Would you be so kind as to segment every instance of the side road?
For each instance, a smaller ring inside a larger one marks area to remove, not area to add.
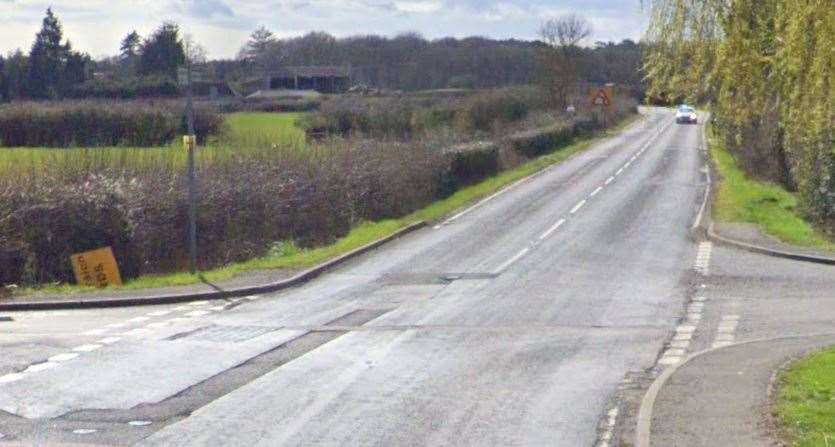
[[[686,334],[692,347],[691,354],[680,361],[659,370],[659,374],[638,404],[635,437],[635,446],[774,446],[779,436],[770,415],[771,384],[778,370],[792,360],[835,344],[835,277],[832,266],[791,260],[727,247],[704,245],[708,247],[702,280],[687,311],[692,331]],[[699,318],[691,320],[692,311],[698,311]]]
[[[83,294],[31,296],[4,299],[0,297],[0,311],[46,310],[115,307],[182,303],[197,300],[219,300],[279,291],[302,284],[348,261],[426,226],[426,221],[417,221],[390,235],[358,248],[304,271],[282,270],[269,270],[248,272],[217,284],[209,282],[186,286],[141,290],[113,290]],[[490,200],[524,182],[542,174],[548,169],[562,163],[557,163],[511,184],[505,186],[494,194],[471,206],[468,210]],[[657,116],[645,116],[637,122],[633,123],[620,132],[635,131],[654,123]],[[449,220],[454,220],[463,213],[460,213]]]

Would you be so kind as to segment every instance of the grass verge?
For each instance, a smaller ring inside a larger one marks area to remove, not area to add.
[[[330,245],[312,249],[303,250],[288,244],[283,244],[272,255],[226,266],[202,273],[202,278],[213,283],[225,280],[249,271],[277,269],[289,269],[298,270],[311,267],[390,235],[418,221],[437,221],[463,207],[486,197],[515,182],[553,165],[560,163],[572,156],[587,149],[596,142],[606,137],[617,133],[641,117],[637,115],[625,120],[616,127],[591,137],[579,139],[569,145],[542,156],[469,187],[462,188],[450,197],[435,202],[426,207],[400,219],[364,223],[351,230],[349,234]],[[186,273],[142,276],[125,284],[120,290],[136,290],[190,285],[202,282],[200,277]],[[89,292],[95,289],[66,284],[20,290],[19,295],[56,295]]]
[[[835,251],[835,243],[829,241],[811,225],[800,217],[796,212],[798,201],[795,196],[778,185],[749,178],[738,166],[733,156],[720,144],[715,136],[711,136],[709,144],[712,159],[720,177],[712,210],[713,219],[723,222],[756,224],[763,232],[776,238],[783,242],[804,247]]]
[[[835,348],[811,356],[794,364],[780,377],[778,398],[775,410],[789,444],[796,447],[835,446]]]

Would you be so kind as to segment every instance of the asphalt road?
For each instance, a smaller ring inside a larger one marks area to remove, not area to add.
[[[698,249],[688,234],[702,203],[705,186],[699,126],[673,125],[673,111],[649,108],[646,119],[626,131],[444,223],[413,233],[306,285],[277,294],[230,301],[144,308],[10,314],[14,321],[0,323],[0,443],[39,445],[70,443],[129,445],[502,445],[592,446],[606,438],[617,391],[629,373],[654,367],[699,280],[692,268]]]

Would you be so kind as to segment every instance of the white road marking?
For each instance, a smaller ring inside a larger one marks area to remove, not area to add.
[[[695,332],[697,328],[694,326],[686,326],[682,325],[677,327],[676,330],[677,333],[691,333]]]
[[[687,349],[690,345],[690,341],[673,341],[669,344],[672,348],[683,349]]]
[[[252,296],[247,296],[246,299],[252,301],[258,300],[259,299],[263,297],[259,295],[250,295]]]
[[[77,353],[63,353],[65,354],[60,354],[53,356],[48,359],[49,362],[54,362],[58,363],[68,361],[78,357],[80,355]]]
[[[500,274],[508,268],[527,254],[530,250],[529,248],[525,248],[518,253],[510,259],[497,268],[495,271],[496,274]]]
[[[662,357],[659,361],[659,364],[664,365],[666,366],[675,365],[681,362],[683,358],[679,357],[669,356],[664,356],[666,357]]]
[[[583,200],[577,204],[570,212],[572,214],[576,214],[587,202],[586,200]]]
[[[142,328],[139,328],[128,331],[122,334],[124,336],[137,336],[146,334],[151,331],[147,330],[149,329]]]
[[[603,186],[599,187],[594,191],[590,194],[590,197],[594,197],[598,194],[603,191]]]
[[[166,326],[168,324],[165,322],[154,322],[156,323],[151,323],[145,326],[145,328],[150,329],[156,329],[161,328]]]
[[[678,333],[674,336],[673,340],[676,341],[688,341],[692,339],[693,335],[692,333]]]
[[[127,320],[127,323],[141,323],[149,320],[151,318],[145,317],[137,317]]]
[[[24,375],[20,373],[10,373],[12,374],[7,374],[3,376],[0,376],[0,384],[5,383],[9,383],[14,382],[20,380],[24,377]]]
[[[713,247],[712,243],[708,242],[704,242],[699,245],[698,252],[694,269],[697,272],[705,276],[709,276],[709,270]]]
[[[199,317],[207,315],[208,315],[212,312],[201,310],[197,310],[199,311],[193,311],[185,314],[186,316],[193,317]]]
[[[117,337],[109,337],[97,341],[97,343],[104,344],[108,345],[113,344],[121,340],[121,338]]]
[[[221,311],[225,310],[226,307],[223,305],[219,305],[221,306],[216,306],[209,308],[209,310],[219,312],[217,311]]]
[[[108,329],[96,329],[92,330],[89,330],[85,332],[83,332],[83,335],[101,335],[108,331],[106,330]]]
[[[209,304],[209,302],[204,300],[202,301],[196,301],[188,303],[188,305],[193,306],[202,306],[208,304]]]
[[[28,367],[23,373],[31,373],[38,372],[54,368],[60,365],[58,363],[50,362],[43,362],[45,363],[34,364]]]
[[[137,421],[132,421],[128,422],[128,425],[135,426],[147,426],[152,424],[152,422],[151,421],[135,420]]]
[[[187,310],[190,308],[187,306],[179,306],[173,309],[171,310],[178,312]]]
[[[83,345],[72,348],[72,351],[79,352],[91,352],[99,349],[103,346],[99,344],[85,344],[87,345]]]
[[[544,233],[539,237],[540,240],[544,240],[548,238],[566,222],[565,219],[561,219],[551,227]]]
[[[616,173],[615,176],[618,176],[622,174],[624,170],[624,168],[619,169]]]
[[[97,430],[95,429],[76,429],[72,431],[72,433],[77,434],[85,435],[86,434],[91,434],[97,432]]]
[[[605,185],[610,185],[615,179],[615,177],[613,176],[611,177],[610,177],[606,180]]]
[[[127,326],[127,324],[123,323],[115,323],[111,324],[105,325],[107,326],[105,327],[117,329],[119,328],[123,328]]]
[[[165,316],[171,313],[173,311],[171,310],[160,310],[162,311],[157,311],[147,314],[147,316],[154,317],[158,317]]]
[[[631,166],[631,162],[627,162],[624,166],[624,167],[622,168],[627,169]]]

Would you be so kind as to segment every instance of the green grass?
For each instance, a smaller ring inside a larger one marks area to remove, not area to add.
[[[63,171],[83,173],[91,171],[91,167],[127,168],[156,170],[162,168],[180,169],[186,165],[186,152],[182,148],[182,144],[178,138],[170,146],[147,148],[119,147],[87,148],[0,148],[0,175],[8,175]],[[305,146],[305,132],[295,125],[300,113],[235,113],[227,116],[225,132],[210,141],[208,145],[198,148],[197,163],[212,163],[246,151],[250,152],[268,150],[274,145],[283,147],[300,148]]]
[[[780,377],[778,398],[775,409],[790,445],[797,447],[835,446],[835,348],[809,357],[794,364]]]
[[[835,244],[827,240],[808,223],[797,214],[798,199],[778,185],[749,178],[738,166],[734,158],[715,138],[711,138],[710,145],[712,159],[720,175],[717,192],[712,211],[714,219],[721,222],[744,223],[756,224],[765,233],[787,243],[805,247],[827,250],[835,250]]]
[[[269,256],[227,266],[202,273],[203,279],[213,283],[231,278],[247,271],[277,269],[287,269],[298,270],[311,267],[340,255],[388,236],[403,228],[420,221],[436,221],[467,205],[488,196],[510,184],[560,162],[586,149],[601,138],[616,133],[640,117],[634,116],[608,132],[597,136],[581,139],[552,153],[540,157],[474,185],[461,189],[448,198],[437,201],[426,207],[400,219],[364,223],[351,230],[348,235],[327,246],[305,250],[299,249],[289,244],[285,244]],[[144,276],[126,283],[122,288],[131,290],[189,285],[199,283],[202,278],[186,273]],[[90,292],[89,288],[63,284],[20,290],[21,295],[34,294],[48,295]]]
[[[228,116],[226,122],[228,126],[227,131],[217,139],[221,145],[243,146],[270,145],[302,147],[305,142],[305,132],[296,125],[297,120],[302,114],[294,113],[236,113]]]

